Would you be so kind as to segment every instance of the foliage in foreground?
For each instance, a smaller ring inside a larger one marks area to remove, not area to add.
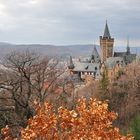
[[[91,99],[88,101],[85,98],[79,99],[76,107],[75,110],[69,110],[63,107],[59,108],[57,114],[53,108],[53,106],[46,102],[43,106],[37,105],[37,115],[30,119],[29,119],[27,127],[21,131],[21,139],[24,140],[40,140],[38,139],[45,140],[53,140],[51,139],[58,140],[65,140],[63,139],[72,140],[131,140],[133,139],[131,135],[126,136],[122,136],[120,133],[118,128],[114,127],[113,128],[112,122],[116,119],[117,115],[113,112],[109,112],[107,102],[102,102],[95,99]],[[10,137],[9,128],[7,127],[2,130],[2,132],[5,136],[5,140],[11,140]]]

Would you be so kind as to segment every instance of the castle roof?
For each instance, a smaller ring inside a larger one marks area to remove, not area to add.
[[[126,54],[126,52],[114,52],[114,57],[124,57]]]
[[[103,38],[111,38],[108,26],[107,21],[106,22],[104,33]]]
[[[95,72],[99,71],[100,63],[82,63],[78,62],[73,65],[75,65],[75,69],[74,67],[73,71],[84,72]]]
[[[125,65],[123,57],[110,57],[108,58],[107,59],[105,63],[105,65],[106,65],[108,69],[113,69],[117,63],[118,64],[121,65],[123,68]]]
[[[96,63],[100,62],[100,57],[98,52],[96,48],[96,47],[95,45],[91,56],[91,61],[95,62]]]
[[[69,69],[73,69],[74,68],[73,59],[72,61],[72,56],[70,56],[70,59],[68,67]]]

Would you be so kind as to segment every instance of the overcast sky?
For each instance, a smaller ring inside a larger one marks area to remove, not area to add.
[[[115,46],[125,46],[128,35],[130,39],[130,46],[140,46],[140,0],[0,0],[0,42],[21,43],[34,43],[62,45],[67,44],[90,44],[94,42],[99,45],[99,36],[103,34],[106,18],[108,20],[108,24],[110,31],[111,36],[115,38]]]

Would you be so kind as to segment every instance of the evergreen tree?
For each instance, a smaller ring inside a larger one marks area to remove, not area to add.
[[[107,68],[105,68],[102,74],[102,77],[99,83],[99,91],[100,95],[99,95],[101,99],[101,100],[108,99],[109,95],[109,81],[108,72]]]

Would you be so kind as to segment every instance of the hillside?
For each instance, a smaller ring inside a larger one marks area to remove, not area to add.
[[[85,56],[90,55],[93,49],[93,45],[91,44],[85,44],[79,45],[81,44],[75,45],[61,45],[63,46],[49,45],[33,44],[12,44],[8,43],[0,42],[0,55],[1,57],[8,53],[9,52],[16,50],[23,50],[28,48],[29,49],[40,53],[45,55],[54,56],[64,56],[68,55],[77,56]],[[139,54],[140,50],[140,47],[131,47],[131,49],[132,53],[136,53],[136,50]],[[115,50],[118,51],[125,51],[125,47],[115,47]],[[98,52],[100,52],[100,50],[99,45],[96,45]]]

